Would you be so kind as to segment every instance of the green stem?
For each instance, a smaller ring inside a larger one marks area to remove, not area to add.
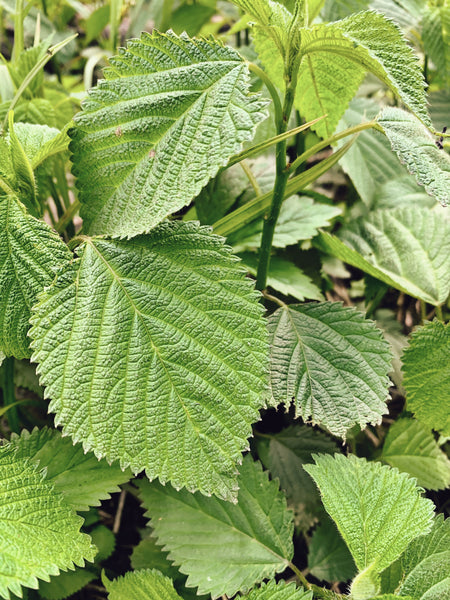
[[[67,209],[59,220],[55,227],[56,231],[60,233],[64,232],[80,208],[81,204],[77,199]]]
[[[266,73],[259,67],[253,63],[248,63],[248,69],[257,75],[266,86],[269,92],[272,99],[274,105],[275,117],[275,122],[277,129],[277,133],[280,134],[286,132],[287,126],[283,129],[283,109],[278,92],[276,88]]]
[[[426,304],[423,300],[419,300],[420,308],[421,324],[423,324],[426,319],[427,315],[427,311]]]
[[[300,570],[291,562],[289,562],[289,568],[293,571],[300,582],[306,590],[310,590],[311,589],[311,585],[307,580]]]
[[[270,263],[270,259],[275,228],[285,194],[286,187],[290,172],[286,164],[287,140],[284,139],[276,145],[276,177],[272,200],[269,212],[266,216],[264,223],[261,243],[256,282],[256,289],[263,290],[266,286]],[[278,128],[278,134],[282,134],[287,130],[288,124],[294,101],[297,79],[294,75],[287,86],[284,102],[281,122]]]
[[[171,19],[174,2],[174,0],[163,0],[162,16],[160,26],[161,31],[166,31],[169,27]]]
[[[24,48],[24,29],[23,25],[24,17],[24,0],[16,0],[15,4],[14,25],[14,39],[13,54],[14,60],[16,63],[20,55]]]
[[[262,194],[261,189],[256,179],[247,162],[244,160],[245,161],[241,161],[240,165],[242,169],[246,175],[256,195],[256,196],[260,196]]]
[[[295,159],[295,160],[290,166],[289,171],[294,173],[300,165],[306,162],[309,158],[325,148],[346,137],[365,130],[373,128],[380,130],[381,129],[376,121],[369,121],[349,128],[322,141],[316,144]]]
[[[444,322],[442,307],[441,305],[435,307],[435,313],[437,318],[442,322]]]
[[[118,45],[119,29],[120,18],[122,9],[122,0],[111,0],[110,5],[110,52],[115,53]]]
[[[8,357],[3,361],[4,374],[3,395],[4,407],[10,407],[8,413],[8,423],[12,432],[17,433],[20,431],[18,414],[16,404],[14,378],[14,369],[15,361],[14,357]]]

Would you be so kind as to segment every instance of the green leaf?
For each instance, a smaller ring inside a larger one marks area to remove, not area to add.
[[[235,505],[213,498],[207,498],[197,493],[193,495],[184,490],[177,492],[171,487],[139,480],[138,484],[144,505],[159,543],[164,545],[164,549],[170,551],[168,558],[181,567],[180,571],[188,575],[187,587],[198,587],[198,593],[209,593],[215,598],[225,594],[232,597],[237,591],[248,591],[254,584],[285,570],[293,554],[293,530],[292,515],[286,508],[286,501],[276,481],[269,481],[260,464],[253,462],[251,456],[247,455],[240,469],[238,501]]]
[[[442,304],[448,297],[450,290],[450,224],[439,214],[429,209],[405,208],[391,210],[376,210],[367,217],[358,219],[339,232],[341,240],[323,231],[313,243],[320,249],[358,268],[389,285],[412,296],[434,305]]]
[[[378,123],[383,129],[391,144],[393,151],[397,153],[399,159],[416,178],[418,183],[426,188],[424,189],[445,207],[450,200],[450,156],[444,151],[438,148],[435,143],[436,140],[415,116],[401,109],[389,107],[384,109],[378,118]]]
[[[320,490],[325,508],[335,522],[353,557],[359,571],[378,573],[387,567],[400,556],[414,538],[427,533],[431,527],[434,504],[421,496],[421,488],[416,487],[414,480],[392,468],[377,462],[371,462],[353,455],[346,456],[338,454],[333,457],[325,455],[315,457],[316,465],[305,465],[304,468],[313,478]]]
[[[450,90],[442,90],[431,92],[429,95],[431,117],[436,129],[441,130],[446,126],[448,126],[448,109],[450,102]]]
[[[172,581],[157,570],[146,569],[127,573],[123,577],[119,577],[113,581],[109,581],[105,576],[102,577],[103,583],[107,590],[109,600],[181,600],[181,598],[174,589]]]
[[[450,412],[448,406],[448,389],[450,374],[450,364],[448,360],[450,348],[450,324],[445,325],[436,320],[418,329],[411,335],[409,347],[405,351],[403,357],[404,384],[407,394],[407,408],[414,413],[417,419],[429,427],[437,430],[445,436],[450,435]]]
[[[0,350],[0,366],[1,366],[3,362],[6,357],[4,353]]]
[[[66,246],[47,224],[29,215],[15,196],[0,197],[0,347],[5,355],[20,358],[31,356],[27,334],[29,327],[30,310],[36,299],[37,294],[50,284],[54,278],[56,271],[70,259],[71,255]]]
[[[364,314],[352,308],[345,308],[339,303],[326,302],[298,305],[280,308],[270,316],[268,325],[271,350],[271,382],[273,399],[276,404],[282,402],[286,407],[294,401],[296,415],[327,427],[333,434],[345,437],[347,431],[357,423],[362,429],[369,423],[380,423],[386,408],[388,381],[387,373],[390,368],[390,354],[388,345],[373,322],[365,319]]]
[[[337,581],[346,581],[352,578],[356,573],[356,568],[352,557],[345,543],[339,534],[333,522],[326,518],[317,528],[314,532],[312,536],[308,554],[308,568],[311,573],[320,580],[325,580],[330,582]]]
[[[83,588],[97,577],[96,573],[85,569],[76,569],[75,571],[63,572],[57,576],[51,578],[50,582],[40,582],[39,587],[39,596],[47,600],[62,600],[71,596]]]
[[[54,285],[41,295],[33,317],[33,360],[38,363],[42,381],[51,400],[49,410],[56,413],[56,422],[87,450],[93,449],[97,456],[119,461],[122,467],[130,466],[135,473],[145,469],[149,479],[159,477],[161,481],[229,499],[236,497],[236,464],[248,444],[247,439],[265,401],[267,346],[265,325],[258,294],[227,246],[207,228],[186,221],[161,224],[150,236],[142,236],[130,242],[99,239],[88,239],[78,250],[79,258],[59,275]]]
[[[35,467],[22,458],[16,457],[14,449],[10,446],[0,447],[0,597],[9,599],[9,591],[21,597],[21,586],[38,588],[38,578],[49,581],[49,576],[58,574],[60,570],[74,569],[74,565],[84,566],[84,560],[93,561],[96,549],[90,543],[90,537],[79,532],[82,521],[65,502],[63,498]]]
[[[173,580],[180,578],[180,573],[171,563],[167,558],[168,552],[164,552],[161,547],[157,545],[157,541],[150,535],[151,531],[148,527],[148,535],[141,540],[138,545],[134,547],[131,557],[131,564],[134,570],[144,569],[148,568],[157,570],[166,576]]]
[[[265,434],[256,438],[258,456],[263,464],[270,472],[272,476],[279,479],[281,489],[286,493],[289,506],[293,509],[296,525],[304,531],[308,530],[315,522],[320,504],[316,487],[303,469],[303,465],[312,462],[312,454],[317,452],[326,453],[333,453],[337,449],[334,441],[323,433],[303,425],[296,425],[287,428],[276,434]]]
[[[397,26],[381,14],[371,11],[365,11],[350,16],[336,23],[315,25],[309,29],[302,30],[301,50],[303,57],[299,74],[299,92],[297,100],[303,115],[308,121],[328,113],[328,118],[314,126],[317,133],[323,137],[331,135],[362,80],[365,71],[371,72],[390,88],[426,125],[430,124],[424,88],[424,81],[419,63]]]
[[[185,34],[179,37],[172,33],[163,34],[155,31],[151,34],[143,33],[140,40],[131,40],[117,57],[110,59],[111,67],[105,71],[105,78],[90,93],[75,121],[75,127],[68,133],[72,136],[73,172],[77,175],[85,230],[90,234],[110,234],[122,237],[130,237],[150,230],[172,213],[187,205],[240,147],[243,141],[251,139],[257,124],[266,117],[259,96],[248,94],[248,70],[244,60],[233,49],[213,40],[191,40]]]
[[[337,207],[316,202],[311,197],[294,195],[286,199],[283,203],[275,229],[273,241],[273,247],[283,248],[289,245],[297,244],[300,240],[308,240],[317,235],[319,228],[330,226],[330,220],[341,214],[342,210]],[[233,245],[235,251],[240,252],[247,249],[260,248],[263,225],[263,220],[257,220],[241,229],[236,234],[229,237],[228,242]]]
[[[440,6],[426,6],[423,12],[422,29],[422,39],[425,53],[433,62],[443,80],[448,82],[450,79],[450,5],[442,5]]]
[[[109,499],[111,493],[120,491],[118,485],[127,482],[131,476],[131,472],[123,472],[118,465],[108,465],[105,460],[100,461],[91,453],[85,454],[81,445],[74,445],[69,438],[62,438],[59,431],[47,428],[39,429],[35,428],[30,434],[26,429],[22,431],[20,436],[12,435],[11,442],[17,449],[17,455],[24,459],[29,458],[42,469],[46,468],[46,477],[64,496],[67,503],[71,505],[74,510],[85,511],[92,506],[100,506],[100,500]]]
[[[302,270],[291,262],[278,256],[273,256],[270,261],[269,274],[267,280],[267,285],[287,296],[292,296],[301,301],[306,299],[323,300],[322,294],[320,290]],[[246,252],[239,254],[251,274],[256,276],[257,268],[257,255],[250,252]]]
[[[34,216],[40,216],[41,212],[40,206],[37,197],[37,185],[31,162],[28,156],[24,146],[17,134],[17,129],[23,124],[14,124],[13,119],[13,113],[9,112],[9,123],[8,140],[11,152],[10,156],[14,171],[14,175],[13,190],[28,209]]]
[[[288,583],[284,581],[280,581],[277,583],[274,581],[269,581],[268,583],[264,583],[259,587],[254,588],[245,598],[245,600],[313,600],[313,591],[305,591],[302,587],[297,587],[294,582]]]
[[[227,212],[236,202],[238,198],[245,190],[248,184],[248,180],[240,165],[235,165],[221,172],[205,186],[195,200],[195,208],[199,219],[202,224],[212,224],[224,216]]]
[[[402,558],[402,581],[399,591],[399,596],[406,596],[410,595],[416,600],[442,600],[449,597],[450,591],[450,519],[445,519],[441,513],[435,517],[431,531],[425,536],[421,536],[412,542]]]
[[[98,552],[96,556],[95,561],[97,564],[109,558],[113,552],[115,548],[116,540],[114,533],[110,529],[104,525],[99,525],[93,529],[90,533],[93,542],[96,546],[98,548]]]
[[[450,462],[445,453],[441,451],[430,430],[418,422],[405,417],[395,422],[390,428],[384,444],[381,456],[381,460],[416,478],[419,485],[432,490],[446,489],[450,484]]]

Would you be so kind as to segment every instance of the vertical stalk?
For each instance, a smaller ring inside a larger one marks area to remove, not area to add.
[[[20,429],[17,408],[16,406],[12,406],[16,401],[15,395],[14,374],[14,366],[15,360],[13,357],[9,357],[4,360],[3,364],[4,372],[3,393],[4,407],[11,406],[7,413],[8,423],[12,432],[19,433]]]
[[[122,9],[122,0],[111,0],[110,5],[110,51],[114,54],[116,51],[119,44],[119,28],[120,20]]]
[[[173,8],[174,0],[163,0],[162,15],[160,23],[160,28],[163,32],[167,30],[169,26]]]
[[[271,205],[268,213],[265,217],[263,229],[257,273],[256,288],[262,291],[266,286],[275,227],[278,219],[285,192],[287,182],[290,174],[286,162],[287,140],[283,140],[276,145],[276,178]],[[287,83],[286,90],[282,112],[282,118],[278,124],[277,130],[277,134],[281,134],[287,131],[288,124],[294,101],[297,79],[296,72]]]
[[[24,30],[23,26],[24,14],[24,0],[16,0],[15,4],[14,23],[14,37],[13,54],[14,60],[16,63],[21,53],[24,48]]]

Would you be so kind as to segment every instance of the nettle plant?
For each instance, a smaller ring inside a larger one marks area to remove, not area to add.
[[[333,522],[325,520],[315,532],[309,551],[309,569],[319,579],[353,579],[348,591],[353,600],[376,598],[440,599],[450,593],[450,527],[418,485],[441,490],[450,483],[449,464],[430,430],[450,436],[447,362],[450,331],[441,321],[428,322],[413,334],[403,359],[408,408],[418,420],[405,417],[392,426],[378,462],[340,453],[331,436],[305,425],[271,436],[262,434],[249,454],[251,431],[263,408],[281,405],[339,438],[380,422],[387,409],[391,351],[379,328],[361,311],[325,301],[289,305],[266,287],[285,293],[272,248],[312,239],[317,248],[358,268],[374,279],[440,309],[450,293],[450,225],[429,208],[378,210],[346,227],[338,237],[322,230],[340,210],[321,203],[305,188],[343,156],[359,132],[372,129],[387,137],[395,154],[442,205],[449,201],[450,161],[429,118],[421,67],[396,25],[378,12],[365,11],[333,23],[312,24],[321,2],[295,2],[292,11],[272,0],[234,0],[249,15],[261,68],[217,40],[154,32],[129,41],[110,62],[104,77],[90,92],[68,132],[79,198],[52,229],[42,218],[46,205],[38,184],[52,175],[52,158],[68,148],[67,132],[41,125],[15,122],[11,111],[0,144],[0,342],[5,409],[14,435],[0,449],[0,597],[20,596],[32,587],[45,597],[58,597],[44,580],[96,559],[96,545],[80,528],[84,520],[75,513],[88,510],[143,470],[147,477],[135,481],[152,531],[133,563],[137,570],[113,581],[103,578],[111,599],[189,597],[189,587],[214,598],[247,593],[250,600],[337,598],[340,594],[311,583],[294,563],[294,528],[303,514],[289,510],[282,488],[295,500],[295,489],[309,489],[312,504],[318,504],[314,483]],[[34,362],[58,429],[17,430],[14,391],[14,358]],[[405,108],[386,107],[375,117],[335,133],[336,127],[367,71],[379,78]],[[272,146],[277,150],[274,189],[261,190],[245,161]],[[224,188],[233,189],[233,166],[241,162],[255,189],[246,203],[221,205]],[[322,140],[288,162],[287,140],[310,126]],[[61,576],[60,598],[74,592],[97,575],[88,567]],[[271,110],[277,135],[243,148]],[[337,142],[340,148],[312,168],[300,171],[309,157]],[[66,243],[61,236],[81,206],[82,231]],[[250,90],[250,71],[266,85],[272,103]],[[307,123],[288,131],[294,106]],[[321,299],[320,291],[309,281],[303,298]],[[274,578],[290,567],[297,583]],[[320,556],[331,547],[337,568]],[[156,569],[138,568],[153,558]],[[241,262],[225,239],[241,253]]]

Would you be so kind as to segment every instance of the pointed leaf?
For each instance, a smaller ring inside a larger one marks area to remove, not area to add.
[[[56,422],[63,425],[64,431],[100,457],[119,461],[122,467],[130,466],[135,473],[145,469],[150,479],[157,477],[162,481],[230,499],[236,496],[236,463],[248,444],[247,439],[265,401],[267,342],[262,310],[252,284],[220,238],[194,223],[172,222],[161,225],[150,234],[129,242],[91,238],[78,249],[79,258],[58,277],[54,285],[41,295],[33,320],[33,361],[38,362],[42,383],[47,386],[46,395],[52,399],[48,410],[56,412]]]
[[[357,423],[362,429],[369,423],[379,423],[386,410],[385,402],[388,395],[388,372],[390,368],[390,354],[388,345],[373,322],[365,319],[363,314],[351,308],[345,308],[339,303],[324,303],[297,305],[279,309],[269,317],[269,339],[271,346],[271,378],[272,392],[275,403],[284,403],[287,407],[294,400],[296,413],[305,420],[310,419],[327,427],[333,434],[345,437],[347,430]]]
[[[117,57],[110,59],[111,67],[105,71],[105,78],[90,93],[75,121],[76,125],[71,131],[74,172],[77,176],[85,230],[91,234],[99,233],[127,237],[148,231],[169,215],[187,205],[240,147],[243,141],[251,139],[257,124],[266,117],[257,95],[248,94],[248,70],[244,60],[232,49],[212,40],[191,40],[185,35],[153,33],[143,33],[140,40],[131,40]]]
[[[77,569],[74,571],[62,572],[57,576],[51,578],[50,582],[40,582],[39,587],[39,596],[47,600],[62,600],[71,596],[83,588],[97,577],[96,573],[85,569]]]
[[[409,347],[405,351],[403,357],[404,384],[407,394],[407,408],[414,413],[417,419],[429,427],[441,432],[445,436],[450,436],[449,384],[450,374],[450,363],[448,359],[450,350],[450,324],[445,325],[436,320],[418,329],[412,334]]]
[[[393,210],[376,210],[367,217],[359,219],[347,226],[339,233],[341,240],[325,232],[314,243],[318,247],[393,287],[433,305],[439,305],[447,299],[450,291],[450,224],[439,214],[426,209],[409,208],[405,207]]]
[[[284,581],[280,581],[277,583],[274,581],[270,581],[254,589],[245,597],[245,600],[312,600],[313,596],[313,591],[306,591],[302,588],[296,586],[294,582],[288,583]]]
[[[59,431],[46,428],[40,430],[35,428],[31,434],[27,430],[23,430],[20,436],[12,435],[11,443],[17,448],[17,456],[24,458],[29,458],[42,469],[46,468],[46,479],[52,483],[56,489],[63,494],[67,503],[71,505],[74,510],[81,511],[87,511],[90,506],[100,506],[100,500],[109,499],[111,493],[120,491],[118,485],[127,482],[131,476],[130,472],[123,472],[117,464],[111,466],[104,460],[100,461],[91,453],[85,454],[80,444],[74,446],[70,438],[62,438]]]
[[[276,481],[269,481],[267,474],[262,471],[260,464],[254,462],[248,454],[240,468],[238,501],[235,505],[213,498],[207,498],[197,493],[193,495],[184,490],[177,492],[171,487],[139,480],[138,484],[143,501],[159,544],[164,544],[164,549],[170,551],[169,559],[180,566],[180,571],[189,575],[186,586],[199,588],[198,593],[209,593],[215,598],[225,594],[232,597],[237,591],[248,591],[254,584],[285,570],[293,554],[292,534],[293,530],[292,515],[286,508],[286,501],[279,489]]]
[[[108,592],[108,600],[181,600],[181,598],[174,589],[172,581],[157,570],[146,569],[127,573],[123,577],[119,577],[113,581],[109,581],[104,575],[103,582]]]
[[[450,157],[447,153],[436,146],[436,138],[432,136],[428,130],[419,120],[409,113],[400,109],[390,107],[384,109],[378,118],[378,122],[383,129],[399,159],[416,178],[418,183],[426,188],[424,189],[445,207],[450,201]]]
[[[30,216],[15,196],[0,197],[0,347],[6,355],[21,358],[30,356],[28,333],[29,326],[30,310],[36,299],[37,294],[52,282],[57,269],[70,260],[71,255],[66,246],[47,224]]]
[[[335,522],[351,553],[359,570],[370,570],[374,573],[379,573],[400,556],[414,538],[427,533],[431,528],[434,504],[421,496],[421,488],[416,487],[415,481],[403,473],[377,462],[371,462],[353,455],[346,456],[338,454],[333,457],[325,455],[315,457],[316,465],[305,465],[304,468],[313,478],[320,490],[325,508]]]
[[[417,421],[406,418],[395,422],[390,428],[384,444],[381,456],[381,460],[416,478],[419,485],[432,490],[446,489],[450,484],[450,462],[445,453],[441,451],[430,430]]]
[[[23,459],[15,456],[15,449],[10,446],[0,447],[0,597],[9,599],[9,591],[21,597],[21,586],[38,588],[38,578],[49,581],[49,575],[57,575],[60,570],[74,569],[74,564],[84,566],[84,560],[94,561],[95,547],[91,545],[89,536],[79,532],[82,521],[65,502],[63,498],[34,466]]]

